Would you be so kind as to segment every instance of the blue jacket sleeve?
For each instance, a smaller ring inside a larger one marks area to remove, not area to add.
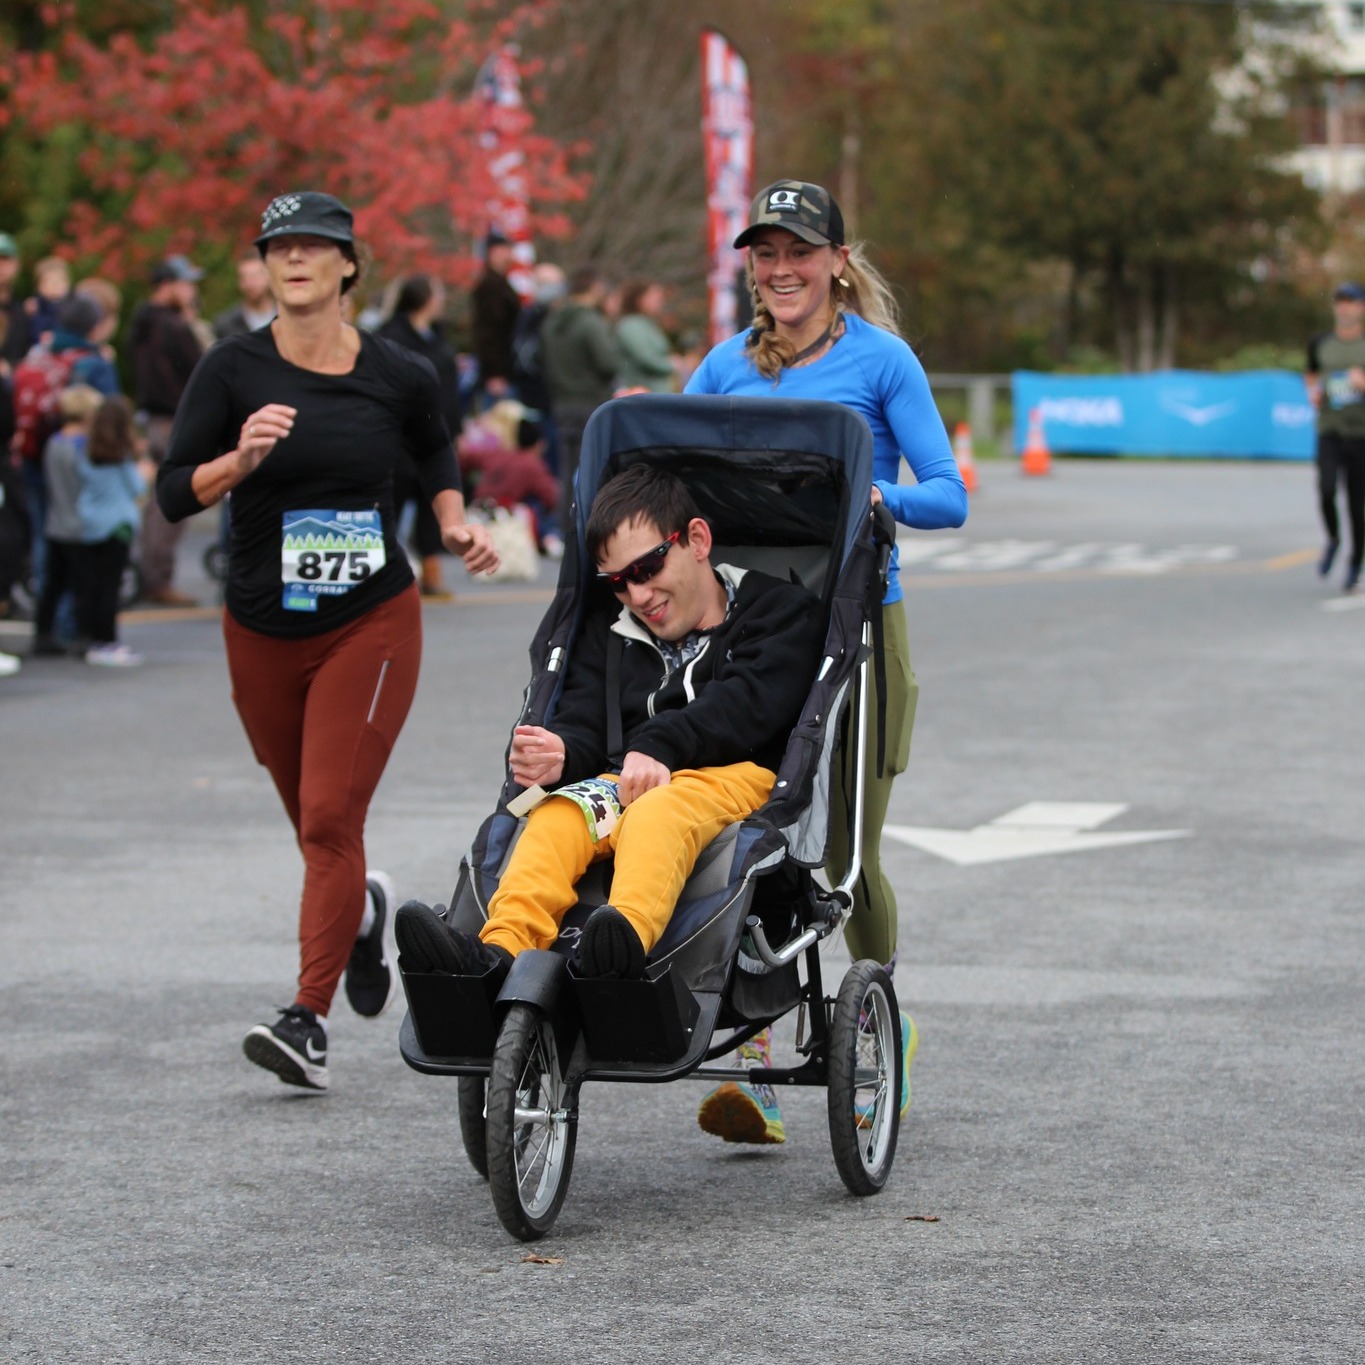
[[[900,362],[889,362],[883,376],[882,403],[887,422],[917,482],[911,486],[880,479],[875,483],[897,522],[913,528],[928,530],[961,526],[967,517],[967,494],[944,426],[922,367],[907,348]]]

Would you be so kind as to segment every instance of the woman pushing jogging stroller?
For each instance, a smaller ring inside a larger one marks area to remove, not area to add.
[[[962,526],[967,514],[966,491],[921,364],[897,331],[896,309],[889,288],[857,243],[846,244],[842,212],[828,191],[812,183],[780,179],[752,201],[748,225],[732,245],[750,250],[746,270],[755,308],[753,327],[712,349],[686,386],[685,393],[836,401],[860,413],[872,430],[874,454],[873,504],[884,503],[899,524],[922,530]],[[894,892],[880,865],[880,839],[894,777],[907,767],[918,689],[910,663],[906,619],[894,553],[881,621],[885,669],[873,671],[877,686],[885,676],[885,752],[879,764],[875,728],[870,734],[861,859],[854,906],[846,931],[852,956],[876,960],[895,970],[898,913]],[[780,1110],[770,1086],[726,1082],[702,1100],[700,1126],[729,1142],[781,1143],[785,1136]],[[910,1102],[909,1067],[919,1040],[913,1021],[902,1015],[902,1114]],[[843,822],[833,821],[829,877],[837,883],[850,863]],[[836,770],[835,806],[848,806],[852,757],[846,745],[845,760]],[[743,1063],[769,1065],[769,1038],[762,1034],[739,1051]],[[897,483],[902,455],[917,479],[911,486]]]

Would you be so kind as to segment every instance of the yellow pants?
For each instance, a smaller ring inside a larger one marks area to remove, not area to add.
[[[548,948],[556,939],[563,916],[576,902],[575,885],[591,864],[615,854],[610,903],[632,924],[647,953],[662,936],[684,885],[703,849],[727,826],[751,814],[768,800],[776,774],[750,762],[720,767],[676,770],[668,784],[649,790],[627,806],[612,832],[594,844],[583,812],[571,800],[551,797],[532,811],[489,907],[489,918],[479,937],[515,954],[527,948]]]

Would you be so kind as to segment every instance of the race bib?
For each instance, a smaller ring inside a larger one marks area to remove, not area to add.
[[[1359,404],[1365,396],[1353,386],[1346,372],[1337,372],[1327,376],[1324,386],[1328,404],[1332,409],[1338,409]]]
[[[599,842],[610,834],[621,817],[622,809],[619,799],[617,781],[605,778],[590,778],[558,788],[551,795],[567,798],[577,805],[584,815],[593,841]]]
[[[384,567],[386,560],[382,520],[377,508],[358,511],[303,510],[286,512],[283,517],[281,564],[284,609],[295,611],[317,611],[320,597],[346,594]]]

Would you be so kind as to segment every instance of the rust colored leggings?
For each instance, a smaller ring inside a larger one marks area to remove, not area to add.
[[[369,804],[408,713],[415,692],[421,657],[420,600],[416,584],[352,622],[322,635],[284,640],[248,630],[224,613],[224,631],[234,702],[256,756],[270,773],[297,834],[305,868],[299,923],[300,967],[296,1002],[326,1016],[364,915],[366,865],[362,836]]]

